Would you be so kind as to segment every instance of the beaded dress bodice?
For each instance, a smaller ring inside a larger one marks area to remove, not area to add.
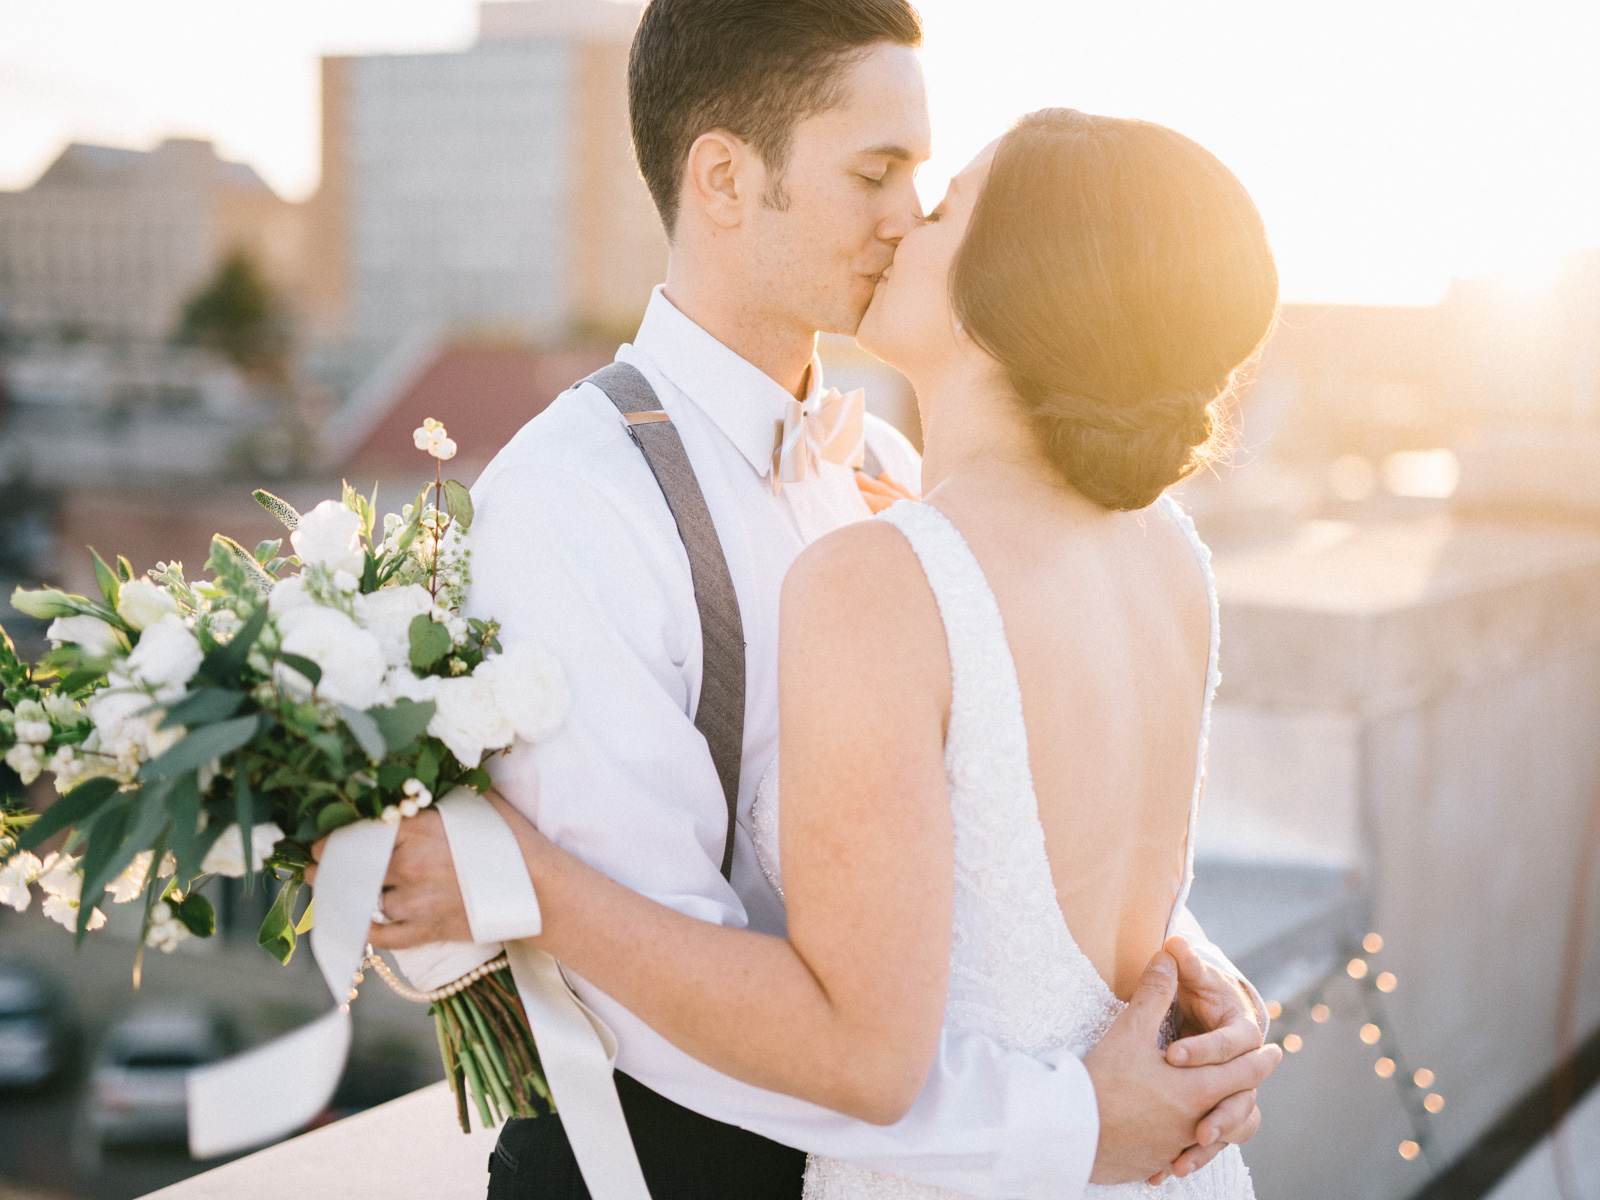
[[[917,555],[936,599],[946,633],[953,680],[945,759],[953,821],[955,878],[951,959],[945,1023],[984,1032],[1006,1047],[1034,1054],[1067,1046],[1080,1057],[1104,1035],[1124,1007],[1073,939],[1059,907],[1037,807],[1017,676],[998,605],[980,566],[956,527],[932,505],[901,501],[879,517],[900,529]],[[813,1155],[806,1172],[805,1200],[955,1200],[957,1193]],[[1253,1196],[1237,1147],[1230,1147],[1211,1164],[1183,1180],[1087,1189],[1088,1196],[1239,1200]],[[1192,871],[1192,842],[1217,665],[1217,601],[1207,553],[1188,518],[1175,503],[1163,497],[1157,507],[1186,533],[1204,569],[1211,606],[1212,638],[1193,801],[1175,888],[1173,917],[1183,908]],[[781,896],[776,762],[762,779],[752,817],[758,859]]]

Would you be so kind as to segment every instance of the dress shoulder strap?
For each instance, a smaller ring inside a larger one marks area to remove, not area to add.
[[[586,378],[613,402],[628,424],[629,434],[644,456],[673,515],[688,556],[702,634],[702,686],[693,723],[705,738],[725,796],[728,824],[721,869],[724,878],[731,877],[741,767],[745,705],[745,642],[740,609],[721,543],[683,443],[646,377],[630,364],[614,362]]]

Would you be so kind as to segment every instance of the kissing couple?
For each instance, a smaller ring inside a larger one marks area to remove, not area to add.
[[[1216,439],[1216,408],[1275,320],[1278,281],[1259,214],[1237,178],[1201,146],[1159,125],[1052,108],[1027,115],[974,158],[924,216],[912,180],[931,149],[917,13],[906,0],[650,0],[630,51],[629,93],[634,149],[670,240],[669,266],[631,346],[521,429],[475,484],[469,609],[551,649],[573,693],[567,726],[539,746],[518,745],[491,765],[499,810],[513,829],[543,914],[542,946],[618,1039],[615,1083],[650,1194],[658,1200],[1252,1196],[1239,1149],[1259,1125],[1254,1091],[1278,1064],[1260,1001],[1186,910],[1219,636],[1208,554],[1167,489],[1203,464]],[[379,949],[472,939],[443,824],[431,810],[403,823],[372,940]],[[490,1162],[490,1198],[587,1198],[560,1114],[508,1122]],[[851,335],[915,385],[925,453],[824,383],[814,348],[818,331]]]

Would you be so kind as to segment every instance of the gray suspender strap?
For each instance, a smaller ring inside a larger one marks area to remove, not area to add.
[[[703,679],[694,723],[706,741],[726,798],[728,825],[720,872],[731,880],[743,740],[745,701],[745,645],[740,608],[717,532],[681,440],[646,378],[636,368],[618,361],[596,372],[585,380],[603,391],[628,421],[629,432],[652,471],[672,513],[688,556],[702,633]]]

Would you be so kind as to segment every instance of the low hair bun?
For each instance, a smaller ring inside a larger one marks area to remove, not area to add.
[[[951,305],[970,336],[1000,364],[1043,452],[1063,481],[1103,508],[1142,509],[1210,459],[1219,444],[1219,404],[1268,334],[1277,312],[1278,277],[1260,216],[1244,187],[1214,156],[1186,137],[1151,123],[1048,108],[1025,117],[1002,138],[951,269]]]
[[[1169,391],[1126,403],[1110,403],[1065,393],[1040,393],[1023,387],[1022,396],[1036,440],[1054,469],[1082,495],[1108,510],[1137,510],[1152,504],[1172,484],[1188,476],[1207,461],[1216,438],[1215,392],[1207,391]]]

